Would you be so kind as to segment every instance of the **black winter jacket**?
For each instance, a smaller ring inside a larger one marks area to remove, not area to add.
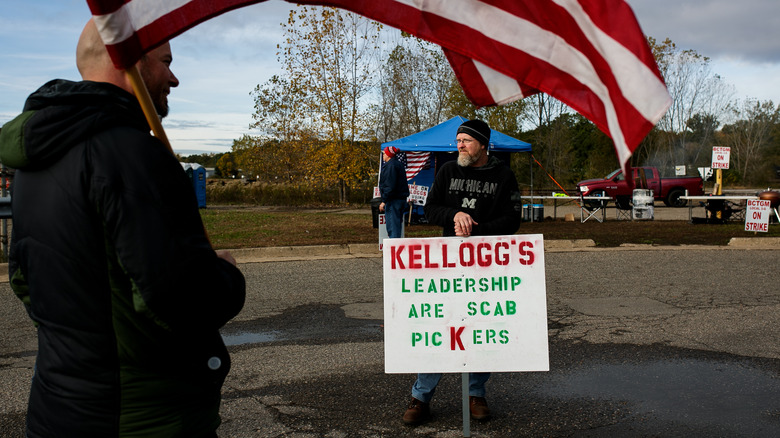
[[[215,255],[205,234],[193,188],[180,164],[151,133],[136,98],[118,87],[104,83],[54,80],[28,97],[23,114],[5,125],[0,133],[0,161],[17,170],[12,190],[13,230],[9,269],[12,288],[21,299],[38,328],[38,356],[30,395],[27,424],[29,437],[196,436],[212,434],[219,424],[220,389],[231,362],[218,330],[241,310],[245,295],[244,277],[238,269]]]
[[[511,169],[492,155],[486,164],[480,167],[460,167],[455,160],[444,164],[438,171],[424,208],[426,219],[430,223],[442,226],[444,236],[454,236],[454,216],[461,211],[467,213],[479,224],[472,228],[472,235],[504,235],[517,233],[521,220],[522,204],[516,179]]]

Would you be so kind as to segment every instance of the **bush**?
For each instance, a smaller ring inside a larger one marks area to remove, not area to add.
[[[274,184],[262,182],[237,180],[208,180],[206,188],[207,203],[220,204],[237,204],[260,205],[289,206],[339,205],[338,189],[334,186],[330,187],[325,186],[321,187],[308,185],[292,184]],[[373,186],[369,187],[355,187],[348,191],[348,204],[365,204],[371,200],[373,192]]]

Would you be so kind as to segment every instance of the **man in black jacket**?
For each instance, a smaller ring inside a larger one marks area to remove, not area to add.
[[[404,165],[400,162],[396,156],[400,150],[392,146],[387,146],[383,151],[383,160],[384,164],[380,173],[379,189],[382,202],[379,206],[379,212],[385,211],[385,222],[387,230],[388,238],[403,238],[402,231],[403,216],[407,206],[407,199],[410,194]]]
[[[114,68],[92,20],[83,31],[77,47],[77,65],[84,81],[53,80],[28,97],[22,114],[4,126],[0,135],[0,161],[16,170],[13,192],[13,231],[9,265],[10,283],[38,327],[38,352],[27,412],[27,437],[106,437],[117,436],[214,437],[218,426],[221,387],[230,367],[230,358],[218,330],[243,308],[246,282],[230,253],[213,251],[201,222],[194,191],[178,160],[153,136],[124,72]],[[167,43],[147,53],[137,65],[146,82],[158,114],[168,114],[167,93],[179,82],[170,70],[171,52]]]
[[[520,226],[522,203],[516,179],[510,168],[495,157],[488,155],[487,150],[491,131],[487,124],[480,120],[468,120],[458,128],[456,138],[459,154],[457,161],[446,162],[438,171],[425,206],[425,216],[430,223],[442,226],[444,236],[506,235],[515,233]],[[430,412],[429,404],[442,375],[438,373],[420,373],[412,388],[412,400],[403,417],[406,424],[418,424],[428,419]],[[491,415],[485,399],[485,385],[491,373],[469,373],[469,402],[471,416],[478,420],[488,419]]]

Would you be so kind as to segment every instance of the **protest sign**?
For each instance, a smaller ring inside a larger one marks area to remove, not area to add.
[[[764,232],[768,232],[769,221],[771,213],[771,200],[747,200],[746,203],[745,226],[745,231]]]
[[[729,169],[730,155],[730,147],[713,146],[712,157],[711,168],[716,169]]]
[[[390,373],[442,372],[549,371],[543,239],[541,235],[510,235],[506,236],[390,239],[386,240],[383,257],[384,280],[385,352],[385,372]]]
[[[415,184],[409,184],[409,190],[410,194],[408,200],[416,205],[424,206],[428,195],[429,187]]]

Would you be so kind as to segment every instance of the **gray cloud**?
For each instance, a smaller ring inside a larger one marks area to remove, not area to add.
[[[165,119],[164,126],[165,124],[166,129],[179,129],[202,128],[213,128],[215,125],[215,123],[207,121],[199,120],[185,120],[179,119],[172,118],[168,119]]]
[[[725,58],[760,63],[780,63],[780,3],[774,0],[627,0],[636,14],[644,33],[661,41],[668,37],[681,49],[691,49],[704,56]]]

